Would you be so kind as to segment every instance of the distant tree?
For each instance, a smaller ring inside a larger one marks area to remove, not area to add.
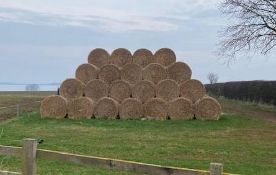
[[[210,84],[214,84],[217,83],[219,78],[217,74],[213,73],[209,73],[207,76],[207,80],[208,79]]]
[[[263,54],[264,55],[268,54],[276,45],[276,0],[223,0],[223,2],[221,5],[221,9],[222,13],[226,14],[230,17],[236,21],[230,22],[227,28],[222,32],[219,53],[224,56],[228,56],[230,62],[235,57],[237,53],[244,51]]]
[[[40,89],[39,85],[37,84],[28,84],[27,86],[26,84],[25,90],[28,91],[39,91]]]

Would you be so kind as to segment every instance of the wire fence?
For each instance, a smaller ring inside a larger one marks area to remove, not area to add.
[[[6,106],[4,106],[0,107],[0,121],[5,120],[9,118],[15,117],[19,117],[21,115],[25,113],[37,111],[39,111],[39,109],[41,101],[39,100],[40,101],[35,101],[28,103],[20,103],[12,105]]]

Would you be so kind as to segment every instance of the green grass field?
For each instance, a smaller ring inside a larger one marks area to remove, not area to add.
[[[32,113],[1,124],[0,127],[0,144],[7,145],[22,146],[22,138],[42,138],[46,141],[39,148],[82,154],[143,162],[171,166],[201,169],[208,169],[209,162],[219,162],[224,163],[225,172],[245,174],[250,174],[271,175],[276,174],[275,164],[276,162],[276,125],[256,118],[242,117],[234,115],[223,115],[219,121],[147,121],[131,120],[127,121],[115,120],[83,120],[79,121],[47,119],[40,119],[39,113]],[[76,166],[65,164],[39,161],[39,174],[124,174],[121,172],[114,172],[97,168]],[[7,157],[1,157],[1,163],[0,168],[20,171],[20,166],[18,160]],[[125,174],[130,174],[130,172],[125,172]]]
[[[223,163],[225,172],[253,175],[276,175],[276,107],[264,105],[259,105],[232,100],[222,99],[218,99],[222,105],[224,113],[219,121],[199,121],[195,120],[187,121],[151,121],[129,120],[125,121],[119,120],[78,120],[80,121],[69,120],[41,119],[38,111],[38,106],[31,106],[21,109],[27,113],[17,118],[6,118],[3,114],[4,120],[0,121],[0,144],[5,145],[22,146],[22,139],[27,138],[41,138],[46,141],[38,148],[96,156],[136,161],[140,162],[188,168],[203,169],[207,170],[210,162],[218,162]],[[97,174],[135,174],[130,172],[113,171],[96,167],[88,167],[49,161],[39,160],[38,165],[39,174],[60,175],[71,175],[80,174],[84,175]],[[52,94],[48,92],[43,94],[13,93],[0,93],[0,103],[2,106],[29,102],[42,99],[45,95]],[[20,171],[20,160],[15,158],[0,156],[0,170]],[[28,113],[30,110],[35,112]]]

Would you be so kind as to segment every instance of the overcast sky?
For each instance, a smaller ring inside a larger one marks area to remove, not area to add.
[[[0,82],[35,83],[43,83],[62,82],[65,78],[73,77],[77,66],[87,61],[87,56],[91,49],[99,47],[106,48],[110,53],[114,48],[124,47],[133,52],[140,48],[147,48],[154,52],[160,48],[165,47],[171,48],[176,52],[177,60],[188,63],[192,69],[193,73],[192,77],[206,83],[206,76],[210,71],[219,74],[219,82],[245,80],[275,80],[276,54],[271,53],[270,57],[254,56],[250,59],[240,56],[237,61],[228,68],[216,54],[218,39],[218,33],[227,23],[228,19],[219,13],[218,6],[219,0],[93,0],[84,0],[80,1],[72,0],[45,0],[41,1],[33,0],[0,0]]]

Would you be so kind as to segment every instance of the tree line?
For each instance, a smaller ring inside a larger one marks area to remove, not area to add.
[[[226,98],[235,99],[254,102],[262,103],[266,103],[276,105],[276,81],[242,81],[238,82],[231,82],[221,83],[209,84],[205,85],[207,90],[210,95],[218,96],[222,96]]]

